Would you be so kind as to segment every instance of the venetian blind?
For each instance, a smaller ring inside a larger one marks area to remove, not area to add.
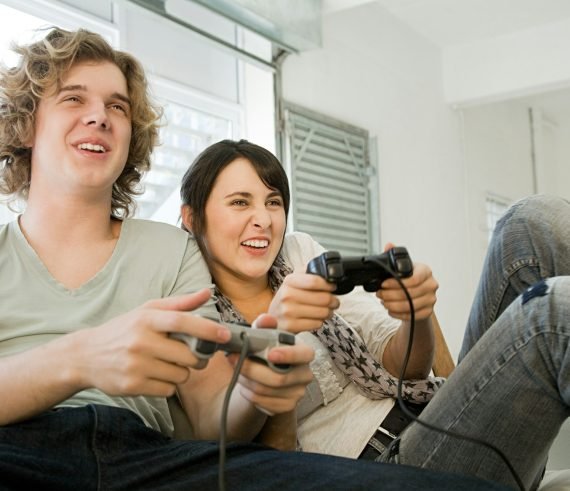
[[[291,180],[292,206],[290,218],[293,230],[309,233],[327,249],[337,250],[346,255],[360,255],[372,252],[370,207],[371,203],[371,182],[375,173],[369,162],[368,135],[367,131],[289,104],[285,108],[287,145],[287,156]]]

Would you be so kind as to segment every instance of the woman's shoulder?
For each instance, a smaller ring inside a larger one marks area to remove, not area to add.
[[[282,253],[286,261],[293,263],[294,266],[300,265],[304,265],[311,259],[322,253],[324,249],[311,235],[303,232],[292,232],[285,235]]]
[[[316,242],[312,237],[312,236],[306,233],[302,232],[294,231],[296,232],[291,232],[286,234],[284,240],[284,246],[295,247],[302,247]]]

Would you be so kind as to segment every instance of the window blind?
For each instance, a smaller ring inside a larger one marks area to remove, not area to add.
[[[291,181],[292,205],[290,220],[293,230],[309,233],[327,249],[337,250],[346,255],[370,254],[372,246],[371,212],[371,179],[375,179],[375,171],[370,164],[367,131],[287,103],[285,107],[287,147],[287,157]]]

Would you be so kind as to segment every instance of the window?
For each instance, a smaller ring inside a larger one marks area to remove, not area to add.
[[[497,222],[507,210],[509,207],[511,202],[508,198],[502,197],[489,193],[487,193],[486,200],[486,211],[487,223],[488,241],[490,242]]]
[[[309,233],[327,249],[337,250],[348,255],[360,255],[372,253],[372,236],[371,203],[376,201],[374,179],[376,172],[369,159],[368,132],[291,104],[286,104],[285,112],[286,118],[287,159],[291,179],[292,205],[290,224],[293,230]]]
[[[164,108],[165,125],[161,129],[160,144],[153,153],[151,171],[142,179],[145,191],[137,200],[138,205],[136,215],[141,218],[146,218],[176,224],[179,216],[180,200],[179,194],[181,178],[196,156],[210,144],[223,139],[232,138],[239,132],[243,111],[238,105],[226,103],[170,81],[154,78],[152,84],[160,103]]]
[[[179,213],[179,186],[182,175],[199,152],[211,143],[226,138],[246,138],[274,150],[275,143],[273,72],[266,64],[255,64],[211,40],[139,6],[134,2],[107,1],[100,9],[114,12],[103,19],[66,4],[49,0],[0,0],[0,56],[3,60],[11,42],[28,42],[45,34],[35,33],[35,29],[57,25],[69,30],[83,27],[102,34],[111,44],[135,55],[145,65],[156,101],[165,107],[165,125],[161,130],[162,145],[155,149],[151,170],[143,179],[145,193],[137,198],[137,217],[176,223]],[[240,46],[246,46],[259,56],[263,53],[271,59],[271,43],[235,25],[203,8],[200,12],[189,2],[177,2],[192,9],[191,19],[199,21],[201,29],[205,32],[225,33],[226,38]],[[14,214],[0,200],[0,224],[14,219]],[[184,63],[180,63],[180,48],[186,53]],[[112,18],[116,23],[105,20]]]

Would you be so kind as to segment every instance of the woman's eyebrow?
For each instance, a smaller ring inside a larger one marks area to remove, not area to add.
[[[225,196],[224,198],[227,198],[237,196],[249,198],[253,197],[252,196],[252,194],[248,192],[240,191],[235,191],[237,192],[233,192]]]

